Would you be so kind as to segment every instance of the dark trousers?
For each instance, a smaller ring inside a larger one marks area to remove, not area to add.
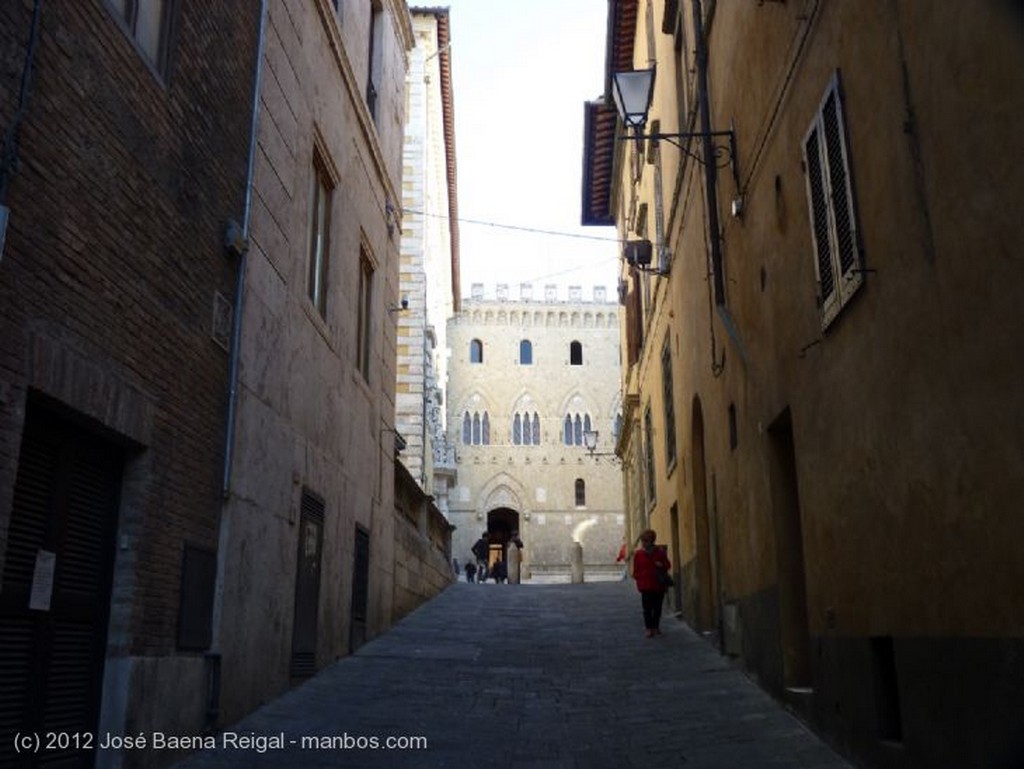
[[[644,620],[644,625],[646,629],[658,629],[660,624],[664,595],[664,591],[642,591],[641,596]]]

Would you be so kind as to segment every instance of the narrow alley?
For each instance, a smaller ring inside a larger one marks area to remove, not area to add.
[[[669,616],[663,620],[663,636],[645,639],[637,594],[631,582],[602,582],[579,585],[454,585],[380,637],[217,736],[217,749],[200,752],[177,764],[177,769],[226,769],[230,767],[486,767],[490,769],[625,769],[629,767],[781,767],[826,769],[849,766],[686,625]]]

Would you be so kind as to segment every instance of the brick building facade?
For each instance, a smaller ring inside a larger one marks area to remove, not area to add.
[[[208,663],[200,649],[209,641],[213,556],[217,543],[228,362],[225,344],[236,265],[223,249],[226,222],[240,217],[245,197],[258,6],[213,0],[204,4],[167,2],[156,18],[140,18],[157,4],[6,2],[0,9],[0,121],[6,130],[0,198],[9,215],[0,263],[0,667],[7,691],[0,714],[0,742],[7,751],[14,731],[200,731],[207,721]]]

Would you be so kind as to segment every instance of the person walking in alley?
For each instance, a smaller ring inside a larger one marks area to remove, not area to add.
[[[489,535],[486,530],[472,547],[471,550],[477,561],[479,583],[483,583],[488,579]]]
[[[646,637],[650,638],[661,634],[660,623],[665,592],[671,584],[669,573],[671,565],[667,555],[667,547],[655,545],[656,535],[654,530],[648,529],[639,534],[640,546],[633,555],[633,574],[641,599]]]
[[[477,570],[477,566],[473,560],[468,560],[465,566],[466,580],[468,583],[472,583],[475,581],[475,577]]]

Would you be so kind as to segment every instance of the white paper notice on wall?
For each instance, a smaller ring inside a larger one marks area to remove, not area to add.
[[[29,609],[43,611],[49,611],[53,588],[56,560],[56,554],[50,551],[38,550],[36,559],[29,602]]]

